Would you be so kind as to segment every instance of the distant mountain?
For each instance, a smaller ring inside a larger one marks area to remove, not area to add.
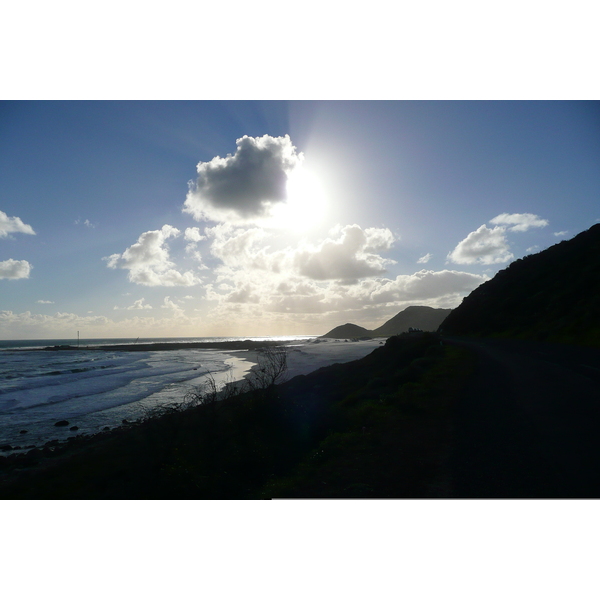
[[[516,260],[490,280],[481,285],[462,301],[461,305],[450,314],[442,324],[443,334],[464,335],[497,336],[594,345],[600,346],[600,223],[567,241],[563,241],[539,253]]]
[[[450,314],[452,309],[433,308],[425,306],[410,306],[402,311],[378,328],[372,331],[373,337],[396,335],[408,331],[410,327],[427,331],[436,331],[440,325],[446,318]]]
[[[349,338],[372,337],[372,335],[370,331],[358,325],[347,323],[347,324],[336,327],[326,334],[320,337],[335,338]]]
[[[320,337],[333,338],[381,337],[387,337],[409,331],[409,328],[420,329],[424,331],[435,331],[444,320],[450,313],[452,309],[436,309],[424,306],[412,306],[405,309],[376,329],[374,330],[368,330],[360,326],[349,323],[337,327]]]

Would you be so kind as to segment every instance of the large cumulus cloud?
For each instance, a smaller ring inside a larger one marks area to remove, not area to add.
[[[264,136],[256,138],[245,136],[236,140],[237,148],[235,154],[222,158],[218,156],[207,162],[201,162],[197,165],[198,179],[191,183],[184,205],[184,211],[190,214],[197,220],[223,221],[228,220],[248,221],[269,216],[271,207],[286,200],[287,175],[304,160],[302,153],[297,153],[288,135],[281,137]]]

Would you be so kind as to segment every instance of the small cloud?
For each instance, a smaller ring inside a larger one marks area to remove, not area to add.
[[[531,228],[544,227],[550,223],[547,220],[543,219],[536,215],[529,213],[515,213],[511,214],[507,213],[503,213],[488,221],[494,225],[502,225],[511,226],[507,229],[510,231],[517,231],[524,232]]]
[[[565,231],[553,232],[553,235],[556,237],[563,237],[567,235],[568,235],[569,232],[567,230],[563,230]]]
[[[433,255],[431,253],[427,253],[427,254],[421,257],[417,260],[417,263],[426,263],[431,259]]]
[[[54,304],[54,302],[53,301],[43,300],[38,300],[37,303],[42,304]]]
[[[0,279],[28,279],[32,266],[27,260],[19,260],[9,259],[4,261],[0,261]]]
[[[452,262],[459,264],[491,264],[507,262],[515,256],[509,250],[508,243],[505,236],[505,228],[500,226],[490,229],[484,224],[475,231],[470,233],[467,237],[458,244],[453,251],[448,254],[447,259]]]
[[[170,299],[170,296],[166,296],[160,308],[168,309],[172,310],[175,317],[182,317],[184,314],[184,310],[175,302]]]
[[[194,297],[190,295],[187,295],[182,298],[185,300],[190,300],[194,299]]]
[[[145,310],[152,309],[152,306],[148,304],[144,304],[145,300],[144,298],[140,298],[139,300],[134,301],[133,305],[127,307],[127,310]]]
[[[0,238],[7,237],[11,233],[22,233],[32,235],[36,234],[30,225],[26,224],[18,217],[8,217],[8,215],[2,211],[0,211]]]
[[[539,247],[537,244],[526,249],[526,252],[529,253],[535,252],[535,251],[539,249]]]
[[[206,236],[201,235],[199,227],[191,227],[186,229],[184,235],[184,239],[191,242],[198,242],[202,240],[206,239]]]
[[[84,225],[89,228],[94,228],[97,226],[88,220],[90,219],[86,219],[83,221],[79,218],[75,220],[74,224],[77,225],[83,224]]]

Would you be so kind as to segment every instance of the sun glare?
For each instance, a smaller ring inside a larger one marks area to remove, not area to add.
[[[327,209],[327,196],[321,183],[315,174],[303,167],[298,167],[288,175],[287,188],[287,201],[276,207],[273,214],[273,219],[277,226],[300,232],[306,231],[320,224],[324,217]]]

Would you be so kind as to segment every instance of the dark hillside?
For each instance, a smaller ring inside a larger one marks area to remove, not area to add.
[[[600,223],[568,241],[563,241],[537,254],[518,259],[475,290],[442,323],[443,334],[459,335],[497,336],[589,345],[600,345]]]

